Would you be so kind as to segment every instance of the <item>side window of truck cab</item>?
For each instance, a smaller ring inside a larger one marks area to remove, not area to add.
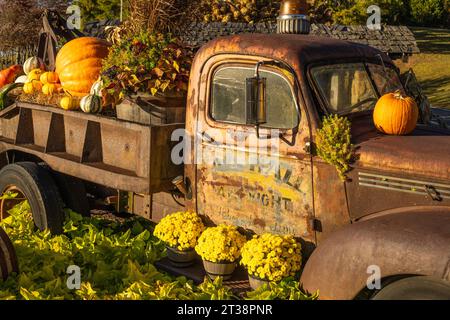
[[[215,71],[212,79],[211,94],[210,117],[216,121],[220,122],[245,125],[246,121],[246,79],[254,76],[255,68],[248,66],[228,66],[220,67]],[[299,121],[296,102],[292,87],[288,79],[280,73],[274,70],[265,69],[260,71],[261,77],[267,78],[267,123],[262,126],[266,128],[285,129],[292,129],[298,126]]]

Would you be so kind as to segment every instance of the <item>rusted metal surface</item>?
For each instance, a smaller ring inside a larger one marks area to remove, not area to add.
[[[313,177],[314,203],[315,229],[318,244],[335,231],[344,226],[350,223],[350,219],[347,205],[345,183],[339,177],[334,167],[324,163],[319,157],[313,157]]]
[[[253,34],[227,37],[214,40],[202,48],[197,55],[193,66],[188,99],[187,130],[192,139],[200,130],[215,129],[223,132],[228,129],[242,131],[245,137],[255,136],[255,128],[215,123],[208,115],[210,84],[212,71],[221,63],[240,63],[251,65],[260,60],[275,59],[287,63],[296,74],[298,83],[301,90],[298,99],[301,115],[301,122],[298,133],[291,133],[294,143],[291,147],[280,141],[280,158],[292,168],[291,179],[302,179],[301,190],[291,190],[295,195],[292,202],[292,213],[283,212],[284,224],[289,227],[283,231],[291,231],[300,236],[306,236],[307,240],[316,242],[312,223],[314,219],[314,205],[318,206],[323,220],[326,211],[337,212],[336,216],[328,222],[340,225],[349,220],[346,216],[345,198],[339,198],[343,193],[344,184],[330,180],[332,185],[336,184],[337,192],[332,199],[327,199],[329,206],[320,201],[313,203],[312,196],[313,188],[311,158],[303,150],[307,142],[311,141],[311,136],[318,127],[319,119],[305,76],[306,65],[314,62],[334,61],[338,59],[374,59],[380,53],[387,64],[391,63],[389,58],[372,48],[329,39],[298,35],[267,35]],[[214,220],[236,222],[262,232],[266,226],[276,227],[277,220],[272,217],[277,210],[269,205],[265,207],[247,196],[258,191],[261,197],[267,194],[268,199],[279,197],[276,193],[281,189],[274,177],[265,176],[245,168],[219,167],[189,164],[185,168],[186,177],[192,182],[193,194],[198,196],[188,201],[188,207],[213,216]],[[216,147],[202,142],[202,150],[212,153]],[[318,181],[317,197],[327,185]],[[249,220],[248,215],[241,212],[250,212],[254,218]],[[271,185],[264,185],[264,180],[270,180]],[[220,139],[216,141],[219,145],[224,143]],[[331,230],[332,226],[323,226]],[[191,164],[196,161],[192,157]],[[247,143],[246,148],[252,147]]]
[[[405,136],[394,136],[384,135],[376,131],[371,115],[370,114],[352,119],[352,136],[355,141],[359,158],[356,166],[363,168],[369,168],[389,172],[395,172],[407,175],[435,179],[448,182],[450,179],[450,131],[445,129],[440,129],[419,125],[411,135]]]
[[[151,218],[153,222],[158,222],[164,217],[171,213],[183,211],[185,210],[185,199],[178,195],[172,195],[172,193],[163,192],[159,193],[151,194]]]
[[[266,58],[262,56],[241,56],[234,54],[225,54],[209,58],[200,74],[201,84],[193,87],[198,87],[200,106],[193,117],[188,120],[188,133],[196,132],[200,136],[206,131],[207,136],[199,137],[198,142],[203,161],[186,170],[195,170],[194,176],[188,176],[191,181],[195,181],[195,189],[196,203],[193,209],[206,216],[214,223],[227,223],[234,224],[258,233],[267,232],[296,235],[309,243],[315,243],[315,235],[310,222],[313,218],[311,157],[304,151],[305,143],[309,141],[309,126],[303,103],[299,102],[301,115],[298,133],[288,130],[282,133],[284,141],[278,136],[257,140],[255,128],[250,126],[222,123],[213,120],[209,115],[209,103],[204,101],[210,101],[211,81],[214,70],[222,65],[244,65],[252,67],[259,61]],[[227,152],[234,159],[249,159],[254,155],[260,163],[249,164],[227,163],[220,159]],[[261,128],[260,133],[262,137],[270,134],[269,130]],[[262,144],[267,147],[266,151],[257,148]],[[274,145],[278,145],[280,150],[269,149]],[[192,104],[194,108],[197,103],[188,99]],[[195,127],[189,128],[189,123]],[[292,87],[296,84],[292,80]]]
[[[293,15],[304,14],[308,14],[309,5],[306,0],[283,0],[281,4],[280,15]]]
[[[352,299],[363,289],[372,273],[368,271],[369,266],[379,266],[382,279],[394,275],[424,275],[433,276],[439,279],[444,279],[450,252],[450,208],[431,213],[427,212],[420,212],[391,214],[360,222],[343,228],[321,243],[310,258],[304,269],[301,280],[305,289],[311,292],[319,289],[321,299]]]
[[[20,102],[0,112],[1,125],[0,144],[0,151],[14,150],[36,156],[49,165],[53,170],[102,185],[121,190],[125,190],[148,195],[152,193],[172,189],[171,180],[182,173],[182,166],[177,166],[171,161],[170,152],[174,143],[170,141],[173,130],[184,127],[182,124],[175,124],[155,126],[146,126],[104,117],[76,112],[65,111],[60,109]]]
[[[433,179],[425,179],[407,175],[399,171],[394,174],[391,172],[387,173],[380,170],[369,170],[357,168],[349,174],[350,181],[347,184],[347,189],[348,205],[351,219],[354,220],[372,214],[406,207],[410,210],[418,206],[431,208],[436,207],[445,207],[450,208],[450,182]]]

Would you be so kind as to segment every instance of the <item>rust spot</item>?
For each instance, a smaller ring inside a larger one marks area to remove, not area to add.
[[[258,226],[262,228],[265,228],[266,224],[264,220],[262,219],[257,219],[259,218],[253,220],[254,225]]]

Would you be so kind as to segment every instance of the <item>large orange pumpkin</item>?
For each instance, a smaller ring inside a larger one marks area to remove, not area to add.
[[[405,135],[411,133],[415,128],[417,124],[419,113],[418,107],[414,99],[410,97],[405,97],[398,90],[397,92],[384,95],[380,98],[375,107],[373,117],[374,123],[377,129],[385,134],[394,135]]]
[[[92,86],[99,77],[102,66],[102,60],[108,56],[109,43],[101,39],[90,37],[82,37],[71,41],[64,45],[58,53],[56,59],[56,70],[63,88],[73,96],[81,97],[88,95]]]

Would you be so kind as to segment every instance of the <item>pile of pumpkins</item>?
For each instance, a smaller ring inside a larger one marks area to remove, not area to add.
[[[32,94],[38,92],[42,92],[44,95],[51,96],[56,93],[62,93],[62,87],[59,81],[59,75],[55,72],[45,72],[45,65],[42,60],[37,57],[32,57],[25,62],[23,69],[25,73],[25,76],[20,76],[16,81],[16,83],[24,83],[23,92],[27,94]]]
[[[100,113],[107,102],[102,100],[102,94],[103,84],[100,78],[100,74],[102,66],[102,60],[107,57],[110,45],[109,43],[101,39],[90,37],[82,37],[71,41],[64,45],[58,53],[56,59],[56,71],[45,71],[45,65],[41,59],[37,57],[32,57],[27,60],[24,65],[24,71],[26,75],[18,78],[16,82],[24,82],[23,92],[27,94],[31,94],[37,92],[41,92],[45,95],[51,96],[55,94],[66,93],[59,101],[60,107],[66,110],[76,110],[80,109],[86,113]]]

